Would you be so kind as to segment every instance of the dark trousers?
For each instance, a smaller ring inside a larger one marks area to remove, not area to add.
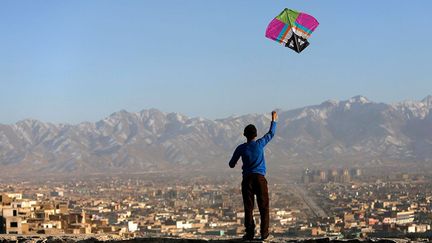
[[[269,202],[267,180],[263,175],[257,174],[251,174],[243,176],[242,187],[242,193],[244,206],[245,216],[245,222],[246,234],[253,235],[255,234],[255,223],[253,218],[254,200],[254,195],[258,196],[257,197],[257,202],[260,214],[261,222],[260,226],[261,232],[260,232],[262,237],[266,237],[269,233],[268,229],[269,227]]]

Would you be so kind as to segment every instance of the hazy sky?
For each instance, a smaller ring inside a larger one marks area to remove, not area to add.
[[[33,118],[45,121],[76,123],[82,121],[95,121],[123,108],[131,112],[154,107],[167,112],[175,111],[192,116],[219,118],[234,114],[261,113],[277,108],[288,109],[319,103],[328,99],[345,99],[360,94],[379,102],[392,102],[408,99],[421,99],[432,92],[432,26],[432,0],[357,0],[309,0],[153,0],[109,0],[39,1],[1,0],[0,5],[0,123],[9,124],[25,118]],[[316,17],[321,24],[310,38],[311,45],[302,53],[298,54],[264,37],[266,26],[285,7],[304,11]]]

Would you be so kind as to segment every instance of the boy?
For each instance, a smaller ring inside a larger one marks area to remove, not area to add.
[[[264,148],[268,142],[272,139],[275,133],[276,127],[277,114],[274,110],[272,113],[272,120],[269,132],[256,141],[257,134],[257,130],[255,126],[251,124],[245,127],[243,135],[247,138],[247,142],[238,146],[235,150],[232,158],[229,163],[229,165],[233,169],[241,156],[243,162],[242,171],[243,176],[242,185],[242,193],[244,205],[245,217],[245,224],[246,232],[242,239],[247,240],[253,240],[255,233],[255,225],[253,217],[254,199],[254,195],[257,195],[257,201],[261,219],[260,230],[262,240],[266,240],[269,236],[269,203],[267,181],[265,177],[266,171],[266,165],[264,155]]]

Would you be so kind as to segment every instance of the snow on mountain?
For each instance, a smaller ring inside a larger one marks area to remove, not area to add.
[[[118,111],[95,123],[84,122],[77,125],[53,124],[30,119],[24,120],[12,125],[0,125],[0,166],[10,170],[62,172],[74,171],[97,172],[122,169],[127,170],[158,170],[174,166],[193,166],[209,169],[225,165],[235,147],[244,141],[242,134],[244,126],[251,123],[256,125],[261,136],[267,131],[270,121],[270,114],[251,114],[215,120],[200,118],[191,118],[178,113],[167,113],[154,109],[137,112]],[[277,135],[267,151],[275,164],[326,161],[333,161],[365,163],[371,161],[406,161],[419,162],[432,160],[432,95],[420,101],[406,101],[395,104],[376,103],[360,95],[344,101],[329,100],[318,105],[305,107],[288,111],[280,111]]]

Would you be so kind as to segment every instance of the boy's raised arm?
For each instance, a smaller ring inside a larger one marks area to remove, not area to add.
[[[277,122],[276,121],[278,117],[278,115],[276,111],[272,111],[272,119],[269,131],[261,138],[257,140],[258,144],[259,142],[261,146],[265,146],[274,136],[276,131],[276,126]]]

